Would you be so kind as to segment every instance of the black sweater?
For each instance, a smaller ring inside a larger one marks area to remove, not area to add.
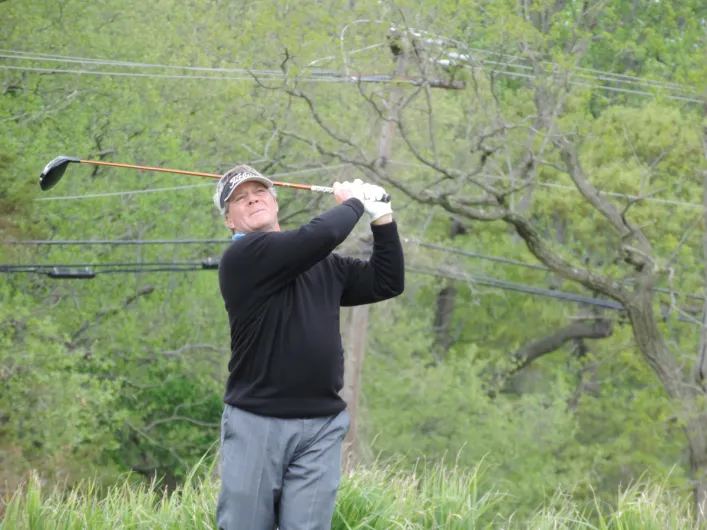
[[[344,360],[340,329],[340,307],[374,303],[398,296],[404,290],[404,259],[396,223],[371,226],[374,244],[371,258],[367,261],[339,256],[332,251],[346,239],[364,212],[363,205],[358,199],[350,199],[334,207],[297,229],[280,232],[249,233],[235,240],[224,253],[219,266],[219,282],[231,328],[231,356],[224,402],[256,414],[287,418],[317,417],[336,414],[347,406],[338,394],[343,385]]]

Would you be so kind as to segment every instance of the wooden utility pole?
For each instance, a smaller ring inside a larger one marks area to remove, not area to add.
[[[370,305],[363,305],[346,309],[342,325],[346,355],[345,364],[345,380],[343,396],[347,403],[351,421],[350,429],[344,441],[344,466],[348,469],[355,464],[361,453],[359,433],[359,409],[361,385],[361,377],[366,344]],[[391,91],[387,107],[387,117],[382,126],[378,147],[377,165],[381,170],[389,171],[388,164],[391,158],[394,134],[401,110],[400,105],[403,95],[401,84],[396,84]],[[390,37],[390,48],[395,59],[395,72],[394,77],[400,79],[405,77],[412,43],[408,42],[393,33]],[[439,83],[431,86],[448,89],[458,89],[458,85]]]
[[[362,305],[349,308],[346,312],[344,337],[346,341],[345,383],[344,398],[347,402],[349,413],[351,420],[349,431],[344,441],[344,460],[347,468],[355,464],[361,450],[359,436],[359,410],[362,368],[365,353],[370,305]],[[385,169],[391,157],[393,138],[400,109],[398,107],[402,94],[401,86],[396,84],[391,91],[388,104],[388,118],[383,124],[379,140],[377,164],[381,169]],[[406,54],[403,46],[391,46],[395,59],[395,77],[405,76],[406,70]]]

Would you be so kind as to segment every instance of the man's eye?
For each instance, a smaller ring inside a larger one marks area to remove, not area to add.
[[[239,197],[236,197],[235,201],[236,203],[243,202],[241,201],[245,198],[242,196],[237,196]]]

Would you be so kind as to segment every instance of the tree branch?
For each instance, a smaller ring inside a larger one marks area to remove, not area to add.
[[[151,444],[155,446],[163,449],[170,453],[182,466],[186,465],[184,461],[174,449],[170,447],[163,445],[153,438],[143,430],[133,425],[130,421],[126,419],[125,424],[136,433],[141,435],[146,440]]]
[[[418,161],[451,179],[458,179],[462,181],[468,178],[477,186],[490,195],[497,196],[500,192],[494,187],[488,185],[477,179],[470,178],[482,172],[485,165],[485,159],[482,164],[471,172],[467,173],[443,167],[428,159],[422,155],[412,143],[409,138],[401,118],[398,124],[400,134],[408,148]]]
[[[176,421],[186,421],[195,425],[212,428],[219,427],[221,423],[217,422],[205,422],[188,417],[187,416],[173,415],[173,416],[156,420],[144,427],[143,431],[148,432],[158,425],[165,423]]]
[[[213,351],[219,353],[226,353],[229,351],[225,348],[204,343],[199,344],[186,344],[175,350],[169,350],[161,352],[161,356],[168,357],[177,356],[186,351],[191,350],[208,350]]]
[[[80,339],[90,327],[96,324],[103,319],[122,311],[142,296],[149,295],[154,291],[154,286],[142,286],[136,293],[125,298],[125,299],[121,305],[110,309],[98,311],[91,320],[86,320],[71,336],[68,346],[71,349],[76,348],[78,339]]]
[[[358,152],[362,159],[366,160],[365,152],[357,145],[344,136],[336,132],[333,128],[326,124],[317,109],[312,99],[306,94],[298,90],[286,89],[286,92],[291,96],[303,99],[307,104],[313,117],[317,123],[326,134],[337,141],[352,148]]]
[[[522,237],[530,251],[545,265],[565,278],[578,282],[591,290],[600,292],[624,304],[630,299],[630,293],[617,282],[596,274],[586,269],[580,268],[572,265],[550,250],[540,235],[527,218],[515,212],[508,212],[504,217],[505,221],[514,226],[518,234]]]
[[[563,136],[555,140],[555,144],[558,148],[569,175],[584,198],[609,221],[621,237],[621,248],[628,253],[626,261],[635,266],[639,270],[652,270],[654,263],[652,247],[640,228],[632,226],[611,201],[601,196],[597,189],[590,183],[583,170],[575,147]],[[635,248],[627,244],[634,236],[638,240],[639,248]]]
[[[601,339],[610,337],[613,331],[612,320],[600,318],[592,321],[581,321],[575,322],[559,330],[552,334],[530,343],[522,347],[513,355],[515,362],[508,375],[510,375],[523,369],[539,358],[555,351],[570,341],[580,339]]]

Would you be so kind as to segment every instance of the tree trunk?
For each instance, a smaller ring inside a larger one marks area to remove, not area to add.
[[[633,329],[636,342],[644,358],[658,376],[666,392],[676,406],[685,425],[684,430],[688,442],[690,470],[692,480],[695,515],[698,523],[702,526],[707,526],[707,413],[705,415],[704,390],[695,383],[690,383],[675,358],[671,354],[666,343],[657,326],[650,293],[643,292],[633,303],[628,305],[628,313]]]
[[[344,441],[343,457],[344,461],[344,467],[347,471],[355,464],[360,451],[360,447],[358,427],[361,380],[363,360],[366,344],[369,309],[368,305],[345,308],[346,317],[344,325],[346,329],[345,336],[345,350],[347,354],[345,358],[345,383],[342,394],[343,398],[347,403],[350,419],[350,426]]]
[[[451,323],[458,291],[454,280],[447,280],[438,293],[437,298],[437,307],[433,327],[435,338],[432,348],[432,352],[435,362],[442,362],[448,350],[453,346],[456,339],[453,335],[451,329]],[[461,222],[454,218],[450,221],[450,239],[453,239],[460,235],[466,234],[467,230]]]
[[[633,301],[627,305],[627,311],[636,343],[643,357],[659,378],[666,392],[671,399],[679,399],[685,397],[688,387],[685,383],[682,371],[674,356],[670,352],[667,344],[657,325],[657,321],[653,306],[653,294],[649,291],[640,293]]]
[[[344,398],[347,402],[350,418],[350,426],[343,445],[342,454],[345,469],[350,469],[356,462],[360,455],[361,447],[358,430],[359,420],[359,406],[362,368],[365,352],[370,305],[354,306],[348,309],[347,342],[346,349],[349,353],[346,358]],[[378,162],[378,167],[385,170],[392,154],[393,140],[399,111],[398,107],[402,96],[402,89],[396,85],[391,92],[388,104],[392,119],[386,120],[383,124],[379,141]],[[400,50],[395,55],[395,76],[401,76],[406,73],[407,52]]]
[[[704,414],[696,413],[694,417],[688,420],[685,429],[688,440],[689,450],[690,472],[692,480],[693,490],[693,497],[696,519],[702,526],[707,526],[707,418]]]

